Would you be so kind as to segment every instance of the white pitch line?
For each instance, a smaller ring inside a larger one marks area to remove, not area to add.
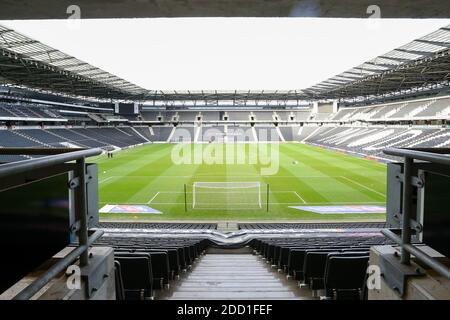
[[[344,176],[342,176],[340,177],[359,186],[364,188],[381,196],[385,198],[386,197],[385,194],[382,193],[371,188],[351,179]]]
[[[299,199],[305,204],[306,204],[306,201],[295,191],[293,191],[294,195],[295,193]]]
[[[158,196],[160,192],[158,192],[146,203],[149,204]]]
[[[107,178],[106,178],[100,181],[99,184],[101,184],[109,180],[110,179],[114,178],[114,176],[112,176]]]
[[[136,179],[145,178],[143,179],[154,178],[171,178],[175,179],[188,178],[198,178],[202,177],[217,178],[228,178],[232,177],[247,178],[252,178],[257,179],[262,177],[270,179],[286,178],[295,179],[325,179],[343,177],[341,176],[299,176],[289,175],[291,176],[283,175],[266,176],[256,175],[186,175],[135,175],[131,176],[127,175],[115,175],[110,178],[116,177],[114,178]],[[369,175],[366,177],[379,177],[382,175]]]
[[[372,204],[385,204],[385,202],[305,202],[302,204],[314,205],[331,205],[335,204],[336,205],[340,204],[347,205],[357,205],[361,204],[365,205]],[[123,205],[125,204],[132,205],[143,205],[148,204],[148,202],[144,203],[137,202],[116,204],[109,202],[99,202],[99,204]],[[185,203],[181,202],[160,202],[158,203],[154,202],[151,204],[156,205],[176,205],[178,204],[181,205]],[[290,205],[301,204],[300,202],[277,202],[272,204],[285,205]],[[255,203],[250,203],[253,204]]]

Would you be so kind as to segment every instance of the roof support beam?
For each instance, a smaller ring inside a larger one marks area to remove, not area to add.
[[[439,46],[447,48],[450,48],[450,43],[446,42],[436,41],[426,40],[420,39],[418,39],[413,41],[417,42]]]

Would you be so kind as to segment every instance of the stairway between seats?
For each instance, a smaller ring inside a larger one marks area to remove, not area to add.
[[[309,296],[304,293],[295,285],[295,281],[285,279],[283,275],[279,274],[263,261],[261,257],[250,254],[228,254],[207,254],[202,257],[189,273],[176,284],[167,299],[190,299],[194,300],[211,299],[219,300],[234,299],[261,299],[265,300],[288,299],[311,299],[310,294]]]

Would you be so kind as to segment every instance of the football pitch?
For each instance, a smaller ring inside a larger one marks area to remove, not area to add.
[[[185,152],[180,152],[181,144],[150,144],[114,153],[114,158],[100,157],[95,160],[99,166],[99,201],[100,208],[106,205],[144,205],[160,211],[161,214],[115,213],[102,213],[101,219],[152,220],[157,221],[168,220],[189,221],[212,220],[239,221],[275,221],[384,219],[385,214],[376,213],[354,214],[322,214],[290,207],[295,206],[329,206],[362,205],[385,206],[386,194],[386,168],[384,164],[313,146],[297,143],[283,143],[276,146],[260,143],[258,147],[267,149],[271,163],[266,160],[253,162],[249,159],[258,152],[251,148],[251,144],[235,145],[234,153],[224,144],[211,144],[201,145],[187,144],[183,146]],[[224,189],[196,190],[196,204],[193,203],[193,182],[203,182],[221,185],[225,182],[235,182],[236,189]],[[214,161],[202,159],[195,160],[195,147],[203,154],[210,148],[215,148],[215,152],[221,154]],[[173,155],[186,154],[186,147],[192,151],[191,163],[178,159]],[[250,182],[259,186],[250,190],[237,188]],[[239,148],[244,157],[239,159],[235,148]]]

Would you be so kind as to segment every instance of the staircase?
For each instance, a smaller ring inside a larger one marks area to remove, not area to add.
[[[23,133],[13,130],[10,131],[15,134],[33,142],[44,147],[52,148],[52,146],[48,144],[42,142],[38,140]]]
[[[173,300],[202,300],[257,299],[271,300],[282,299],[311,299],[311,294],[302,296],[302,290],[296,286],[294,281],[289,281],[283,276],[272,269],[264,261],[261,257],[249,253],[220,253],[225,251],[220,249],[217,253],[208,253],[200,258],[200,259],[189,274],[180,280],[179,284],[175,285],[166,299]],[[237,250],[231,250],[233,252]]]
[[[405,103],[400,106],[396,108],[391,110],[385,114],[383,118],[386,119],[387,119],[399,112],[409,104],[407,103]]]
[[[412,118],[418,114],[422,112],[427,109],[430,105],[436,102],[436,99],[432,99],[434,100],[429,101],[425,104],[418,107],[414,109],[410,112],[403,118],[405,118],[409,119]]]
[[[94,122],[99,123],[104,123],[108,121],[103,118],[103,117],[98,114],[90,113],[88,113],[88,117],[94,121]]]

